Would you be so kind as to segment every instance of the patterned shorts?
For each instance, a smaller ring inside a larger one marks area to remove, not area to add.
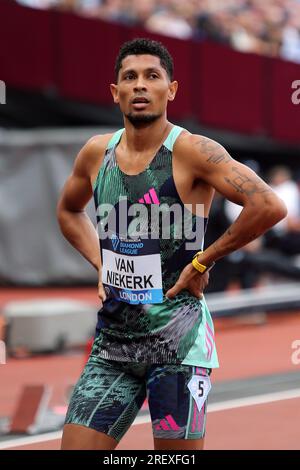
[[[210,376],[211,369],[184,365],[142,364],[112,361],[91,355],[78,382],[73,391],[66,418],[65,424],[77,424],[85,426],[106,434],[119,441],[127,431],[134,420],[145,399],[147,397],[151,416],[153,433],[155,438],[170,439],[198,439],[204,437],[206,417],[207,397],[210,387]]]

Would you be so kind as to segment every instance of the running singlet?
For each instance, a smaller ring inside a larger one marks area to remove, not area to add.
[[[99,357],[119,361],[164,364],[183,364],[211,368],[219,367],[215,345],[213,323],[204,298],[200,300],[191,295],[188,290],[183,290],[172,300],[166,298],[165,294],[175,283],[184,267],[191,262],[193,256],[203,245],[203,240],[207,219],[194,214],[184,206],[177,192],[173,177],[172,164],[172,154],[174,143],[183,129],[174,125],[163,144],[145,170],[136,175],[126,175],[120,168],[116,160],[115,150],[125,129],[117,130],[108,144],[103,161],[93,188],[102,261],[102,282],[108,295],[103,307],[98,313],[98,320],[95,342],[98,348]]]

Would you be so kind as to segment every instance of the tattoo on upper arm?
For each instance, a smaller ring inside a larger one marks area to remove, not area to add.
[[[202,139],[196,142],[195,145],[200,145],[201,149],[201,153],[205,156],[206,162],[215,163],[213,164],[218,164],[222,162],[227,163],[233,159],[231,157],[224,148],[219,144],[207,138],[202,138]]]
[[[235,167],[233,167],[232,172],[234,173],[234,177],[231,179],[227,177],[224,178],[227,183],[233,187],[236,191],[240,193],[245,194],[250,197],[256,194],[260,194],[272,192],[271,188],[270,188],[263,182],[258,178],[257,179],[251,178],[244,174]]]

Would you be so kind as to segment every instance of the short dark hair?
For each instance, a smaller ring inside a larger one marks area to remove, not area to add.
[[[118,75],[124,58],[130,55],[140,55],[147,54],[157,56],[160,60],[161,65],[166,71],[171,81],[173,80],[174,65],[172,57],[169,52],[164,45],[160,42],[146,38],[138,38],[124,43],[120,49],[119,53],[116,59],[115,68],[115,72],[116,80],[118,79]]]

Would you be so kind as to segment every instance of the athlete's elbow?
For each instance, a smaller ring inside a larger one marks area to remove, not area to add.
[[[64,228],[69,224],[70,214],[70,212],[66,206],[66,205],[63,198],[61,196],[56,207],[56,217],[59,225],[62,232],[64,232]]]
[[[287,208],[285,204],[280,198],[276,197],[276,198],[267,204],[261,211],[261,219],[266,225],[269,228],[275,225],[287,216]]]
[[[62,202],[62,198],[60,197],[57,203],[56,208],[56,217],[59,224],[60,226],[63,221],[64,217],[64,207]]]

